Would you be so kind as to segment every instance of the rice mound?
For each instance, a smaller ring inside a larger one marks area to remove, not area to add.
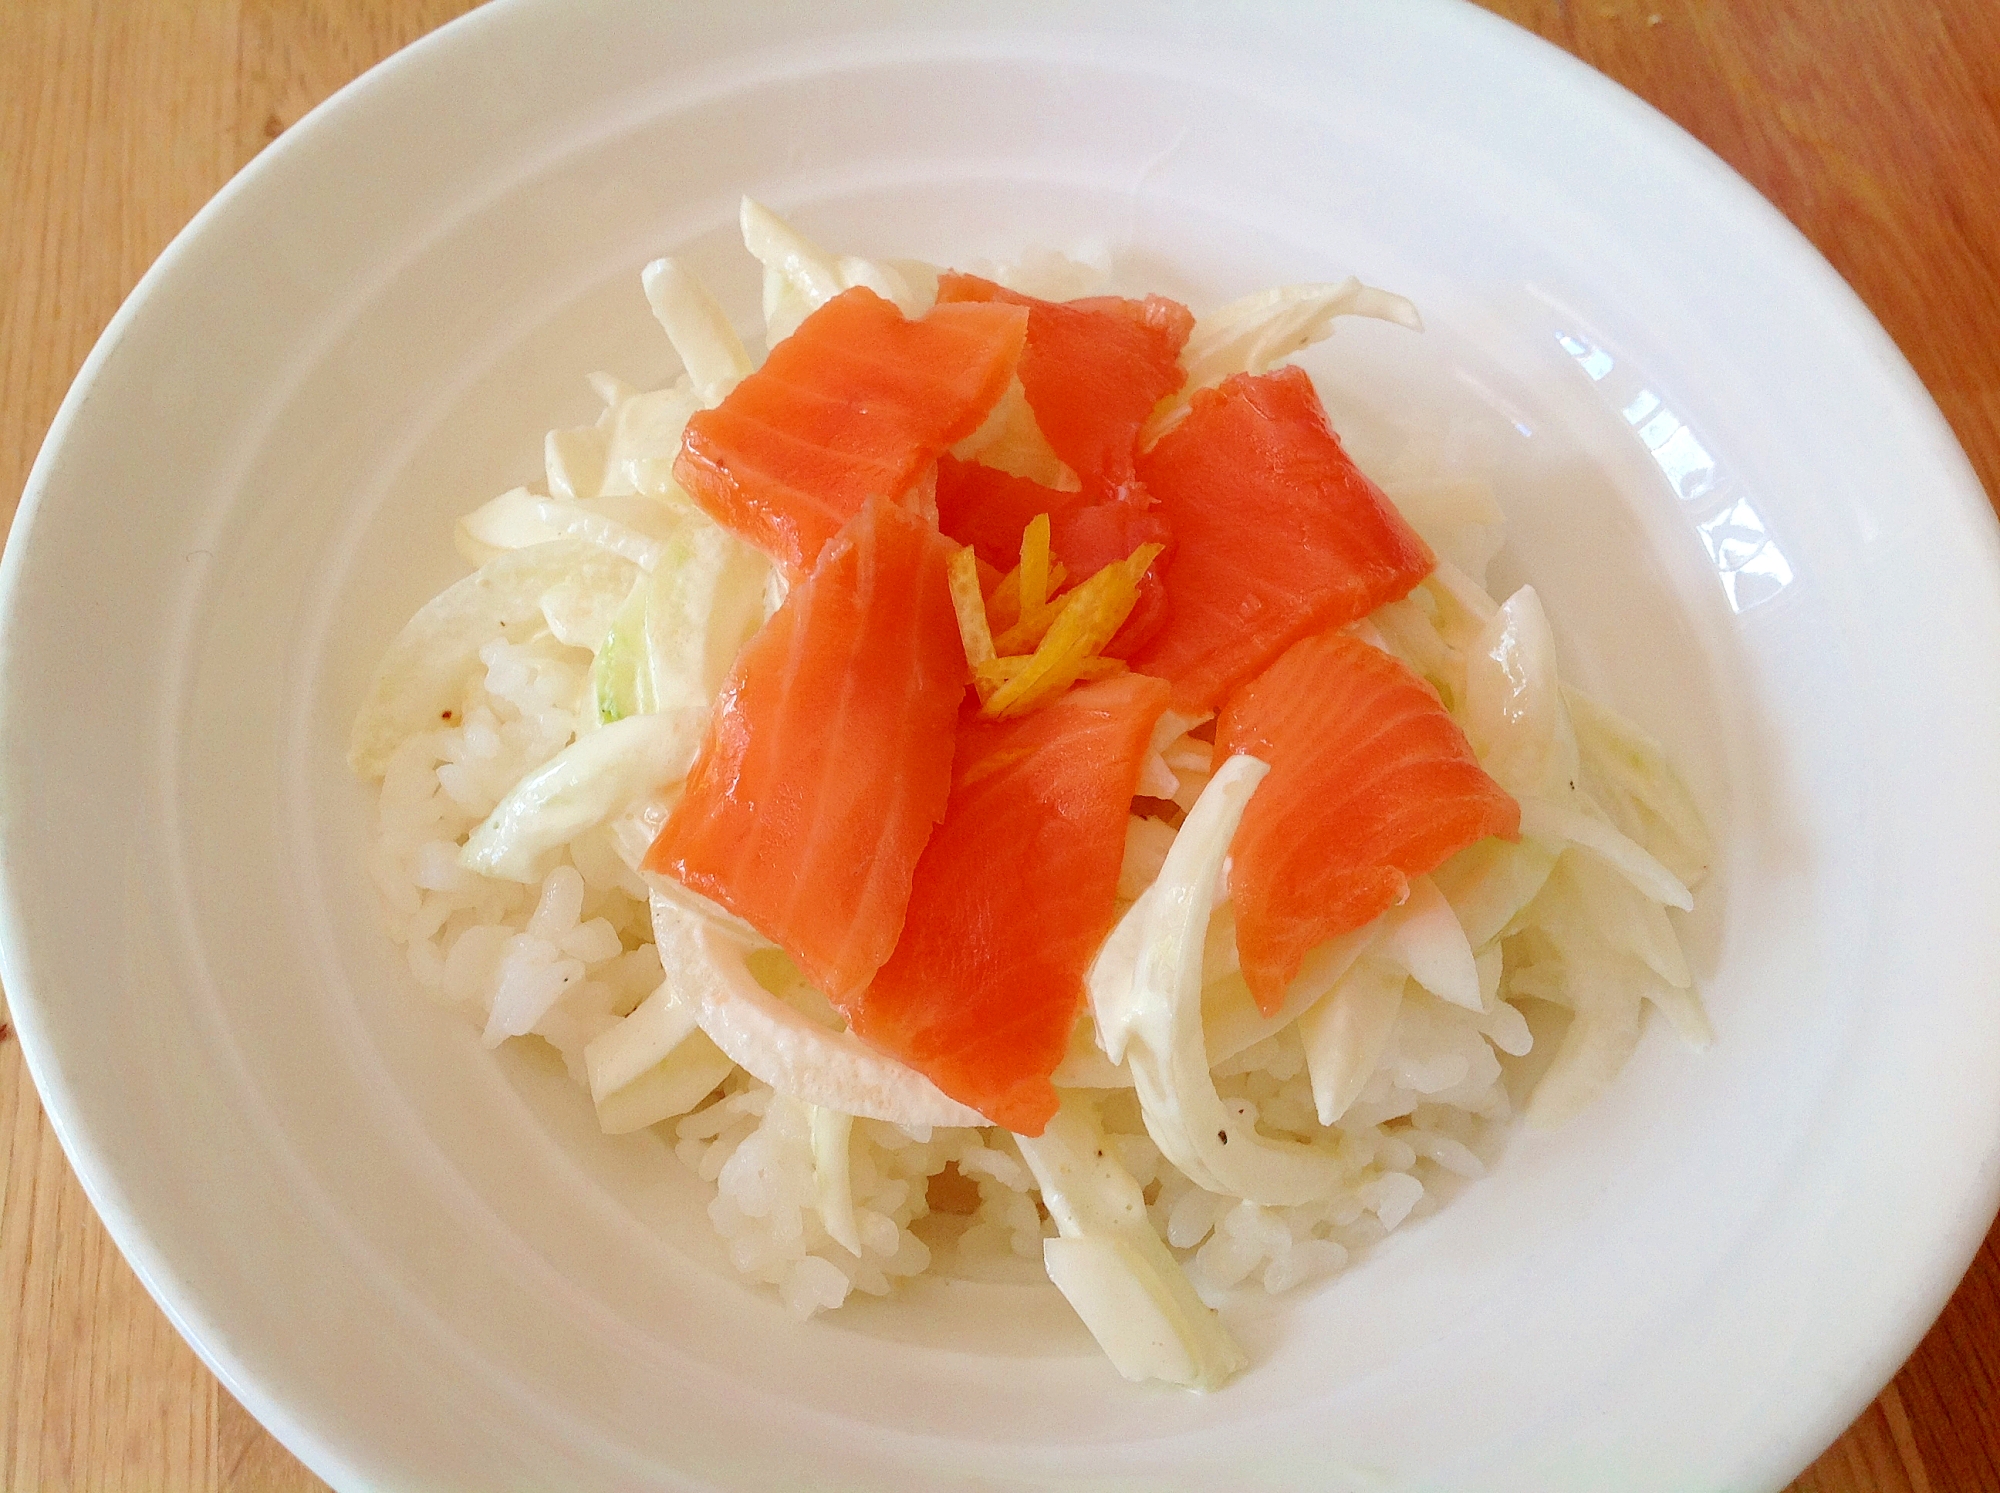
[[[489,1048],[512,1037],[536,1037],[559,1051],[571,1076],[586,1085],[583,1048],[637,1006],[665,977],[652,941],[647,887],[601,827],[567,843],[538,887],[486,877],[459,864],[463,842],[511,788],[574,738],[591,655],[544,636],[521,644],[496,637],[479,650],[483,670],[448,724],[406,740],[392,756],[382,784],[371,871],[418,984],[478,1025]],[[1433,1210],[1451,1180],[1476,1177],[1510,1108],[1500,1057],[1480,1023],[1491,1021],[1410,987],[1381,1063],[1357,1099],[1331,1130],[1318,1126],[1300,1037],[1288,1027],[1216,1067],[1217,1086],[1233,1113],[1271,1135],[1319,1144],[1345,1162],[1349,1181],[1337,1195],[1301,1207],[1269,1208],[1203,1191],[1167,1162],[1147,1135],[1132,1090],[1109,1091],[1099,1115],[1123,1163],[1145,1190],[1151,1217],[1211,1306],[1246,1284],[1276,1294],[1335,1273],[1392,1230]],[[743,1277],[771,1285],[799,1318],[842,1304],[853,1290],[883,1296],[897,1280],[929,1271],[978,1279],[1042,1280],[1041,1240],[1055,1235],[1013,1138],[999,1127],[922,1129],[858,1119],[850,1139],[851,1185],[862,1252],[857,1258],[830,1235],[816,1205],[814,1162],[805,1107],[737,1069],[699,1109],[663,1125],[681,1162],[714,1190],[707,1216]],[[956,1175],[932,1197],[932,1182],[950,1169]]]
[[[1240,1130],[1307,1145],[1339,1183],[1306,1205],[1274,1207],[1206,1191],[1166,1159],[1148,1132],[1134,1088],[1077,1090],[1198,1298],[1213,1308],[1240,1290],[1282,1294],[1344,1270],[1391,1232],[1431,1212],[1494,1157],[1520,1107],[1531,1125],[1561,1124],[1610,1084],[1637,1044],[1646,1003],[1698,1048],[1712,1035],[1666,907],[1687,909],[1713,855],[1697,805],[1656,744],[1617,714],[1557,680],[1554,639],[1531,587],[1500,604],[1483,590],[1505,521],[1489,486],[1449,455],[1454,434],[1411,430],[1400,453],[1362,461],[1441,561],[1433,576],[1354,627],[1426,681],[1524,813],[1521,845],[1476,844],[1437,870],[1427,895],[1449,903],[1455,974],[1400,956],[1401,984],[1327,1084],[1332,1125],[1319,1124],[1310,1065],[1328,1065],[1326,1027],[1302,1035],[1299,1013],[1210,1066],[1218,1097]],[[546,1042],[591,1101],[589,1048],[647,1002],[635,1032],[674,997],[654,941],[653,886],[635,869],[665,810],[622,789],[544,835],[508,863],[467,852],[467,841],[550,760],[604,727],[710,700],[722,681],[669,677],[671,700],[619,695],[615,667],[648,642],[628,630],[643,587],[694,510],[669,476],[685,420],[753,366],[718,307],[672,260],[648,266],[643,288],[686,371],[674,386],[642,392],[607,374],[591,379],[606,407],[596,425],[548,433],[546,498],[518,487],[461,521],[458,546],[482,571],[420,612],[390,653],[408,675],[424,675],[435,644],[476,663],[450,703],[426,696],[412,718],[388,661],[356,728],[358,770],[383,774],[370,870],[419,986],[478,1026],[489,1048],[511,1039]],[[815,1110],[733,1066],[713,1045],[684,1091],[614,1115],[604,1104],[645,1085],[630,1076],[596,1103],[607,1130],[682,1111],[650,1128],[710,1190],[707,1217],[743,1278],[770,1286],[800,1319],[923,1274],[1050,1284],[1043,1244],[1058,1236],[1018,1141],[1001,1127],[915,1127]],[[1355,281],[1265,291],[1203,316],[1183,353],[1190,384],[1268,367],[1355,315],[1417,325],[1408,303]],[[913,262],[835,258],[746,198],[744,242],[763,264],[767,344],[784,336],[837,286],[864,284],[920,315],[936,272]],[[1211,779],[1212,744],[1186,732],[1148,755],[1117,890],[1121,915],[1158,876],[1177,829]],[[1045,255],[991,271],[1012,288],[1059,299],[1103,289],[1104,270]],[[975,434],[967,459],[1054,461],[1022,403]],[[534,561],[538,600],[481,589],[498,555],[569,544],[556,582]],[[807,1019],[839,1020],[783,960],[789,975],[750,974]],[[1501,722],[1476,699],[1503,651],[1523,710]],[[1234,973],[1233,910],[1225,901],[1209,926],[1208,954]],[[829,1120],[845,1140],[846,1182],[819,1174]],[[774,576],[755,580],[766,617],[784,594]],[[1552,1016],[1531,1031],[1523,1006]]]

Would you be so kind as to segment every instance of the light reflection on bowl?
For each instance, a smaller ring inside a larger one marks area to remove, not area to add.
[[[1697,516],[1696,528],[1719,576],[1732,611],[1741,612],[1774,599],[1795,577],[1791,566],[1747,495],[1743,497],[1692,428],[1681,420],[1653,391],[1641,385],[1627,397],[1621,390],[1635,383],[1631,376],[1614,380],[1617,364],[1608,351],[1571,335],[1560,334],[1557,342],[1616,406],[1677,494]]]

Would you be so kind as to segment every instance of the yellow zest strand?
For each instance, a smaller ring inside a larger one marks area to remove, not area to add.
[[[988,595],[986,606],[990,624],[996,635],[1010,630],[1021,621],[1020,595],[1021,569],[1019,564],[1000,579]],[[1048,572],[1047,591],[1058,591],[1067,577],[1066,567],[1060,562],[1055,562]]]
[[[996,656],[975,666],[975,679],[997,686],[1014,678],[1033,661],[1030,655],[1013,656]]]
[[[1033,618],[1045,604],[1050,593],[1049,581],[1051,520],[1046,512],[1032,519],[1024,531],[1020,550],[1019,613],[1022,622]]]
[[[997,632],[1004,632],[1018,622],[1020,613],[1019,604],[1020,568],[1018,564],[1001,578],[987,595],[986,608],[990,624]]]
[[[1004,685],[1017,677],[1034,662],[1031,656],[1022,655],[1011,657],[996,657],[976,666],[974,673],[974,683],[983,704]],[[1077,668],[1074,682],[1092,682],[1117,676],[1127,671],[1125,660],[1101,656],[1094,656],[1084,660]]]
[[[1009,628],[994,641],[996,653],[1006,655],[1030,653],[1036,648],[1078,592],[1072,591],[1055,602],[1045,605]]]
[[[962,547],[952,555],[948,568],[949,585],[962,643],[969,666],[975,670],[995,657],[995,647],[989,624],[985,603],[980,592],[976,554],[970,547]]]
[[[1138,582],[1162,546],[1145,544],[1124,560],[1106,566],[1070,593],[1025,666],[1014,667],[1010,659],[996,658],[980,670],[978,678],[994,682],[990,695],[982,686],[982,714],[993,719],[1022,715],[1048,701],[1085,676],[1085,672],[1106,667],[1098,652],[1117,633],[1138,599]]]
[[[1000,689],[1025,669],[1033,661],[1028,654],[1012,657],[996,657],[976,666],[973,672],[973,683],[983,708]]]

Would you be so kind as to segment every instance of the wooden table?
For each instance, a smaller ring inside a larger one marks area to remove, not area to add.
[[[1966,447],[1990,495],[2000,490],[2000,5],[1993,0],[1715,0],[1492,0],[1492,5],[1633,88],[1706,142],[1784,209],[1852,282],[1911,359]],[[85,0],[0,0],[0,493],[10,513],[48,421],[99,330],[169,237],[236,170],[340,83],[466,8],[462,0],[174,0],[94,5]],[[0,1044],[0,1487],[288,1490],[321,1486],[237,1406],[176,1335],[109,1242],[56,1145],[12,1041]],[[2000,1493],[2000,1228],[1994,1231],[1935,1329],[1869,1410],[1797,1483],[1793,1493]]]

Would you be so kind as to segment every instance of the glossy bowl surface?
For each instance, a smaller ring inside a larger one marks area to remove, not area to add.
[[[2000,549],[1986,501],[1922,387],[1841,281],[1760,198],[1672,125],[1554,49],[1461,4],[767,4],[721,7],[499,0],[369,73],[276,143],[177,239],[105,334],[50,433],[0,568],[0,961],[29,1062],[68,1153],[121,1248],[230,1390],[338,1488],[756,1486],[1732,1491],[1780,1486],[1862,1407],[1930,1323],[1975,1249],[2000,1192],[2000,788]],[[1347,326],[1310,364],[1360,456],[1426,431],[1493,477],[1512,525],[1498,574],[1542,590],[1574,678],[1653,729],[1688,772],[1721,845],[1687,940],[1719,1039],[1697,1055],[1655,1023],[1616,1091],[1560,1133],[1517,1136],[1492,1174],[1331,1285],[1231,1315],[1256,1367],[1202,1399],[1118,1381],[1051,1290],[942,1283],[800,1326],[726,1269],[690,1178],[657,1135],[606,1139],[568,1081],[424,1004],[386,937],[363,864],[372,795],[344,770],[344,733],[380,650],[412,609],[460,572],[448,535],[458,513],[536,472],[541,432],[591,416],[590,369],[648,382],[673,371],[635,273],[654,254],[684,253],[753,327],[757,285],[731,227],[745,191],[848,250],[964,262],[1042,245],[1108,250],[1120,285],[1213,303],[1267,283],[1358,274],[1416,299],[1429,330]]]

